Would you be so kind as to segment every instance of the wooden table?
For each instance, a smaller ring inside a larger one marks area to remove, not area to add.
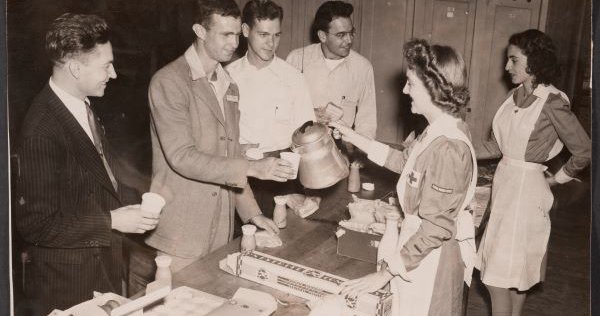
[[[356,278],[375,271],[376,267],[372,264],[337,255],[335,231],[339,220],[348,218],[347,205],[352,199],[347,189],[346,179],[331,187],[313,193],[323,198],[318,211],[305,219],[298,217],[289,209],[287,219],[288,224],[286,228],[281,230],[280,236],[284,246],[276,248],[259,248],[256,250],[349,279]],[[239,287],[244,287],[268,292],[281,301],[290,303],[286,306],[280,305],[274,315],[308,315],[309,309],[304,305],[305,300],[278,290],[231,275],[219,269],[218,263],[229,254],[239,251],[240,239],[236,238],[231,242],[175,274],[173,278],[173,287],[186,286],[229,299]],[[375,191],[362,191],[356,194],[361,198],[374,199],[382,197],[394,190],[398,175],[377,166],[369,164],[365,169],[361,170],[361,181],[375,183]]]

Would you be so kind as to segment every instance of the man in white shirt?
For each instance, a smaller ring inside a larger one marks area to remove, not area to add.
[[[376,135],[376,103],[373,68],[370,62],[351,48],[356,34],[351,18],[353,6],[342,1],[327,1],[318,8],[315,16],[314,27],[320,42],[293,50],[287,57],[287,61],[302,72],[309,87],[315,108],[323,108],[330,102],[342,107],[344,113],[342,119],[347,126],[352,126],[356,131],[365,136],[374,139]]]
[[[275,55],[280,42],[283,13],[282,8],[271,0],[264,1],[252,0],[245,5],[242,14],[242,32],[248,43],[248,49],[246,55],[225,67],[239,87],[240,98],[239,102],[240,116],[240,144],[247,144],[246,148],[256,146],[259,152],[267,156],[278,156],[281,151],[289,151],[293,132],[304,123],[315,119],[313,107],[307,85],[299,71]],[[250,183],[263,213],[271,215],[273,206],[273,195],[283,193],[295,186],[294,181],[289,181],[284,184],[255,179],[251,179]]]

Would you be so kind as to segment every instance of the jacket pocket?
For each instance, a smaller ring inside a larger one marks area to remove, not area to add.
[[[344,119],[348,118],[352,118],[355,117],[357,109],[358,100],[346,98],[344,99],[343,99],[340,105],[342,107],[344,114]]]
[[[83,259],[84,254],[82,253],[80,249],[58,249],[38,247],[33,247],[29,249],[29,251],[32,257],[32,260],[37,260],[43,262],[47,262],[67,264],[82,264],[84,260]]]

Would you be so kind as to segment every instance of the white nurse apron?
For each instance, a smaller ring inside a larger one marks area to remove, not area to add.
[[[484,284],[504,288],[516,288],[520,290],[526,290],[542,280],[542,263],[547,247],[551,226],[548,214],[554,199],[544,175],[545,166],[524,161],[527,146],[532,132],[550,93],[559,93],[565,98],[564,94],[552,86],[539,85],[533,93],[539,98],[527,108],[517,108],[512,95],[502,104],[493,120],[493,131],[503,156],[496,170],[493,181],[490,217],[478,251],[478,267]],[[558,139],[548,157],[550,159],[558,154],[563,145]]]

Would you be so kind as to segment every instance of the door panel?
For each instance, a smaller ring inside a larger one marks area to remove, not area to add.
[[[402,52],[403,44],[411,38],[413,18],[412,12],[413,0],[398,0],[396,1],[379,1],[365,2],[362,10],[363,22],[360,31],[361,42],[360,53],[371,61],[374,69],[376,94],[378,127],[377,132],[377,139],[381,141],[394,142],[400,142],[404,137],[406,121],[410,114],[410,102],[402,93],[402,86],[405,77],[403,67],[404,60]]]
[[[463,57],[467,66],[467,72],[469,70],[473,41],[476,6],[476,0],[459,0],[449,1],[427,0],[417,2],[415,12],[415,29],[414,36],[427,39],[432,43],[451,46],[457,50]]]
[[[485,113],[483,122],[485,122],[484,131],[491,126],[491,122],[496,112],[500,105],[506,98],[508,92],[513,86],[506,77],[505,67],[506,61],[506,48],[508,44],[508,39],[513,34],[528,29],[532,21],[532,15],[529,9],[500,6],[495,7],[494,22],[494,27],[491,35],[492,41],[491,46],[490,55],[496,57],[490,59],[489,67],[483,82],[487,83],[486,88],[484,90],[486,97],[482,104],[485,109]]]

